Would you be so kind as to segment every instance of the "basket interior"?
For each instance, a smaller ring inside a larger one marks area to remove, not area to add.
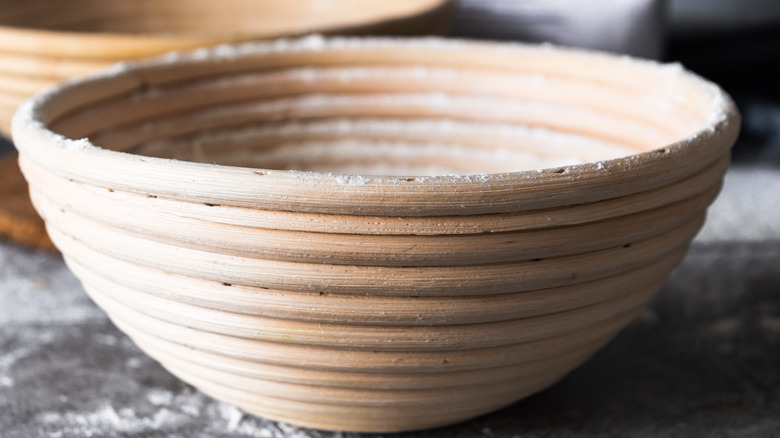
[[[700,131],[712,115],[712,102],[688,84],[680,68],[575,53],[570,59],[547,55],[544,50],[516,50],[510,63],[503,63],[500,50],[454,57],[449,50],[428,51],[410,48],[351,53],[337,50],[279,54],[254,61],[218,60],[212,63],[159,66],[138,72],[140,83],[63,115],[51,126],[71,138],[87,137],[100,147],[147,156],[256,168],[399,176],[498,173],[551,168],[618,158],[665,147]]]

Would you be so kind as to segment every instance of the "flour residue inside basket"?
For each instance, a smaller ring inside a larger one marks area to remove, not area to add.
[[[498,69],[481,71],[442,65],[362,65],[357,57],[354,65],[296,65],[286,68],[244,72],[203,78],[181,84],[145,86],[130,95],[125,105],[149,116],[100,130],[89,137],[98,145],[141,155],[242,167],[373,176],[424,176],[494,174],[544,169],[556,169],[589,162],[602,171],[606,161],[664,147],[701,129],[702,121],[687,109],[693,103],[683,94],[673,92],[687,75],[679,66],[641,65],[631,59],[623,62],[629,68],[660,68],[667,83],[666,88],[650,89],[606,86],[593,79],[529,69],[509,74]],[[185,55],[171,54],[161,60],[162,65],[218,59],[233,60],[252,53],[305,52],[318,53],[328,50],[362,51],[372,44],[378,49],[398,43],[380,39],[369,42],[329,40],[316,36],[295,40],[282,40],[266,45],[251,44],[201,49]],[[417,49],[442,44],[436,40],[419,40]],[[723,117],[710,115],[706,123],[715,125]],[[555,49],[540,50],[542,56],[553,56]],[[581,67],[589,69],[591,60],[585,55]],[[454,49],[465,43],[455,43],[442,48]],[[520,47],[500,50],[524,50]]]
[[[613,158],[631,153],[630,149],[611,143],[545,129],[451,121],[365,120],[341,120],[283,123],[228,131],[205,133],[193,139],[153,141],[137,148],[135,152],[148,155],[237,166],[372,175],[432,175],[498,173],[570,165],[589,161],[596,157]]]
[[[191,88],[203,93],[237,93],[234,89],[245,89],[249,95],[260,87],[283,88],[286,92],[258,92],[258,98],[205,106],[189,113],[189,119],[153,120],[136,127],[151,138],[132,145],[131,152],[143,155],[255,168],[393,176],[427,176],[461,174],[499,173],[560,167],[627,156],[640,152],[648,141],[663,144],[672,136],[653,127],[645,126],[632,115],[615,114],[562,101],[562,92],[577,86],[537,74],[507,76],[493,74],[488,76],[446,68],[411,67],[383,68],[357,66],[345,68],[298,68],[287,71],[217,78]],[[149,88],[132,98],[140,106],[166,99],[166,89]],[[640,102],[651,108],[675,105],[659,98],[647,98]],[[506,93],[491,88],[492,79],[522,89]],[[109,130],[103,143],[109,145],[112,134]],[[180,135],[165,135],[172,130]]]

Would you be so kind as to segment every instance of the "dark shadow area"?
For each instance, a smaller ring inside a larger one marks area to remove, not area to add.
[[[722,30],[715,32],[672,36],[669,41],[666,60],[680,62],[687,68],[717,83],[732,95],[743,116],[743,124],[740,138],[733,151],[733,158],[736,163],[767,165],[780,168],[780,78],[780,65],[777,61],[780,57],[780,24],[773,24]]]
[[[15,150],[15,149],[11,141],[5,137],[1,135],[0,136],[0,158],[4,157],[6,154],[10,153]]]

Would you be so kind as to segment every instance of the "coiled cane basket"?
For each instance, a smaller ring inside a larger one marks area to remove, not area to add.
[[[311,38],[220,47],[114,67],[94,76],[54,88],[24,103],[14,118],[13,133],[35,206],[45,219],[51,237],[94,301],[145,351],[173,373],[208,394],[264,417],[322,429],[377,432],[419,429],[450,424],[504,407],[555,383],[605,344],[642,309],[683,256],[718,191],[740,123],[735,107],[721,89],[675,65],[663,65],[616,56],[548,47],[424,39],[329,39]]]

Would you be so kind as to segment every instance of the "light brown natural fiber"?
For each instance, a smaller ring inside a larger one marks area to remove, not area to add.
[[[592,355],[637,314],[684,255],[719,190],[740,120],[730,99],[715,86],[679,68],[601,54],[542,47],[437,40],[333,39],[311,38],[206,49],[118,67],[38,96],[24,104],[14,118],[14,136],[35,205],[46,221],[50,235],[89,294],[138,345],[172,372],[207,393],[263,416],[323,429],[382,432],[436,427],[487,413],[549,386]]]
[[[0,101],[10,102],[14,108],[26,98],[49,85],[105,67],[115,62],[223,43],[266,39],[317,32],[331,34],[419,35],[442,33],[446,28],[450,6],[449,0],[332,0],[325,3],[315,0],[278,1],[224,0],[218,2],[198,0],[110,2],[95,0],[60,1],[56,0],[0,0]],[[10,113],[0,112],[0,134],[9,135]]]
[[[0,0],[0,135],[10,136],[10,120],[18,105],[36,92],[65,80],[104,68],[118,61],[228,42],[256,40],[315,32],[338,34],[422,35],[443,32],[446,27],[451,2],[447,0],[330,0],[326,2],[315,0],[222,0],[218,2],[198,0],[136,0],[124,2],[89,0],[62,1],[58,0]],[[34,208],[21,190],[13,199],[1,199],[6,204],[20,204],[0,222],[0,233],[23,244],[50,249],[51,245],[39,218],[26,216]]]

